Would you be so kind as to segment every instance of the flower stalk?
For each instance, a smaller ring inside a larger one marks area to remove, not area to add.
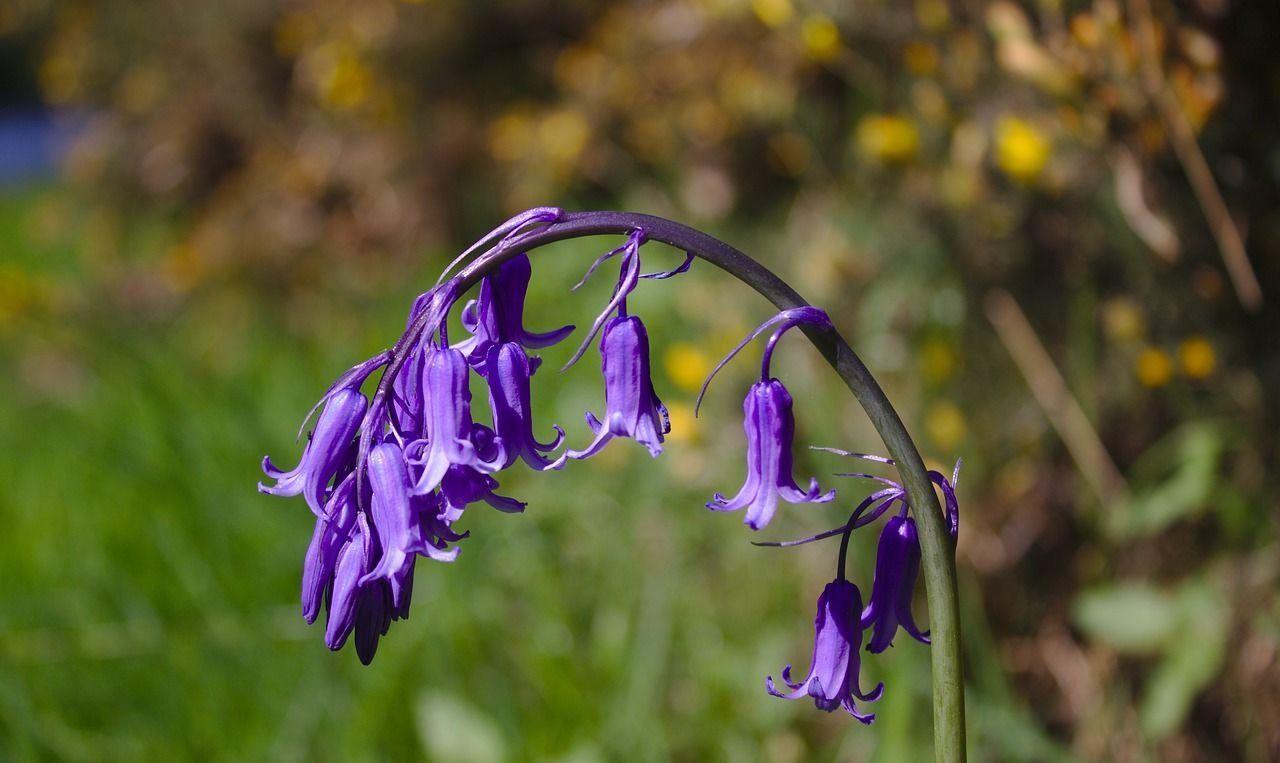
[[[958,597],[955,567],[955,543],[927,469],[902,420],[867,367],[835,328],[806,324],[799,327],[845,383],[865,411],[896,465],[918,525],[932,641],[931,654],[935,758],[938,763],[963,763],[966,759],[966,730]],[[748,285],[782,310],[804,307],[810,304],[780,277],[754,259],[723,241],[690,227],[663,218],[637,213],[607,211],[565,212],[558,220],[523,234],[518,248],[500,249],[473,261],[458,274],[458,290],[468,289],[507,259],[558,241],[594,235],[628,235],[642,229],[647,240],[661,242],[713,264]]]
[[[348,370],[321,398],[322,413],[297,469],[283,473],[266,460],[264,469],[277,483],[259,489],[281,495],[304,494],[318,522],[304,566],[303,615],[310,622],[319,614],[321,598],[329,599],[326,643],[335,650],[354,632],[357,655],[367,664],[393,620],[407,618],[416,557],[452,562],[465,534],[452,529],[468,505],[483,500],[501,511],[520,512],[525,504],[496,494],[495,474],[519,459],[538,470],[561,468],[568,459],[588,459],[613,438],[632,438],[657,456],[670,422],[650,378],[647,334],[640,317],[627,312],[626,298],[642,278],[665,279],[687,271],[694,258],[702,258],[752,287],[783,311],[750,334],[716,369],[768,328],[774,329],[763,354],[761,376],[744,403],[748,477],[736,497],[715,496],[707,507],[720,511],[746,509],[745,522],[755,531],[767,524],[781,498],[789,503],[825,503],[835,497],[811,479],[808,491],[799,487],[792,473],[793,424],[791,396],[769,372],[772,350],[786,330],[800,328],[848,386],[869,417],[893,458],[871,458],[897,467],[902,483],[872,476],[886,487],[864,499],[844,526],[806,540],[758,545],[792,546],[842,534],[837,576],[818,600],[814,650],[807,679],[792,684],[789,667],[782,674],[787,693],[768,680],[768,692],[784,699],[812,698],[820,710],[842,709],[866,724],[874,718],[854,701],[875,702],[883,687],[863,694],[858,681],[863,629],[876,628],[868,651],[878,652],[890,645],[899,626],[923,642],[909,609],[917,567],[923,567],[931,626],[935,754],[940,763],[965,761],[964,702],[954,550],[959,515],[952,482],[926,468],[902,422],[877,382],[827,317],[769,269],[721,240],[667,219],[624,212],[569,212],[541,207],[511,219],[454,260],[433,288],[414,301],[405,331],[393,347]],[[530,379],[540,362],[523,350],[558,343],[573,327],[535,335],[523,329],[522,311],[531,251],[560,240],[599,235],[624,235],[625,243],[597,259],[584,278],[616,256],[620,273],[611,299],[590,327],[568,365],[573,365],[599,335],[605,396],[604,421],[586,414],[596,438],[584,450],[567,450],[553,460],[542,454],[561,445],[563,432],[548,446],[534,440],[528,400]],[[872,523],[898,501],[903,507],[882,536],[875,583],[865,611],[858,588],[845,578],[844,559],[851,530]],[[668,272],[642,273],[640,246],[654,240],[686,252],[683,264]],[[445,326],[451,306],[476,283],[482,283],[480,298],[465,308],[461,319],[473,338],[450,346]],[[488,382],[493,429],[472,419],[468,378],[473,370]],[[359,390],[364,379],[380,367],[383,373],[369,402]],[[944,492],[945,513],[933,488]]]

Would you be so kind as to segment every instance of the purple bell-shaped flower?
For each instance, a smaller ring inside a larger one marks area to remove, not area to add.
[[[424,495],[436,489],[451,465],[466,466],[485,473],[497,470],[501,466],[498,462],[481,457],[472,439],[473,425],[471,410],[471,395],[468,378],[469,368],[462,352],[446,347],[433,347],[425,354],[421,392],[424,400],[422,438],[409,444],[406,449],[409,463],[421,469],[411,491],[416,495]],[[500,442],[497,451],[502,451]]]
[[[600,344],[604,380],[605,408],[603,421],[589,411],[585,414],[587,423],[595,434],[594,440],[581,450],[569,450],[548,468],[559,468],[569,459],[586,459],[596,454],[615,437],[628,437],[645,446],[654,458],[661,453],[665,434],[669,433],[670,425],[667,410],[655,392],[650,375],[649,343],[646,328],[637,316],[620,314],[604,326]]]
[[[928,632],[921,632],[915,623],[911,608],[912,596],[920,565],[921,553],[915,520],[907,516],[902,515],[892,517],[886,522],[879,539],[872,591],[867,605],[861,615],[861,627],[874,629],[867,650],[873,653],[879,653],[890,647],[899,625],[913,638],[925,644],[929,643]]]
[[[482,280],[478,299],[467,303],[461,314],[462,325],[473,335],[454,347],[466,355],[472,364],[482,369],[492,345],[508,342],[513,342],[527,349],[537,349],[552,346],[567,337],[575,329],[572,324],[544,333],[529,332],[523,325],[524,306],[532,268],[527,254],[521,253],[507,260]]]
[[[873,702],[883,694],[883,683],[868,693],[861,692],[859,679],[862,632],[859,619],[863,604],[856,585],[840,577],[827,585],[818,599],[813,652],[808,676],[798,684],[791,681],[791,666],[787,665],[782,672],[782,678],[791,692],[783,692],[777,689],[771,676],[767,678],[766,689],[771,695],[786,699],[796,699],[807,696],[812,698],[819,709],[829,712],[841,707],[861,723],[870,724],[876,716],[860,712],[854,700]]]
[[[542,453],[553,450],[563,442],[564,432],[559,426],[553,426],[557,436],[549,443],[540,443],[533,434],[530,378],[537,365],[517,342],[504,342],[490,345],[485,362],[494,433],[502,449],[501,468],[507,468],[521,458],[531,469],[545,469],[553,462]]]
[[[350,462],[355,446],[354,440],[365,413],[367,402],[357,386],[341,388],[330,395],[324,403],[323,411],[296,467],[286,472],[276,469],[269,456],[264,458],[262,467],[267,476],[276,481],[274,485],[257,484],[260,492],[287,497],[303,494],[308,505],[317,516],[322,516],[328,485],[346,463]]]
[[[812,306],[782,312],[759,327],[722,360],[708,377],[699,396],[699,402],[715,374],[742,348],[769,327],[780,324],[771,337],[764,353],[760,380],[752,385],[744,401],[744,426],[747,442],[747,474],[742,488],[730,499],[717,492],[705,506],[716,511],[734,511],[747,509],[744,521],[752,530],[762,529],[771,521],[780,498],[791,503],[826,503],[834,498],[835,490],[823,492],[815,479],[811,479],[807,489],[801,489],[793,475],[793,449],[795,430],[792,397],[781,382],[769,375],[772,350],[783,334],[792,327],[806,323],[830,327],[830,322],[825,313]]]

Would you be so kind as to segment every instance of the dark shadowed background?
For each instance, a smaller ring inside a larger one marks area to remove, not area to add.
[[[930,463],[942,469],[963,456],[959,558],[974,761],[1262,761],[1280,759],[1277,455],[1280,299],[1280,12],[1275,4],[1240,0],[1003,2],[764,0],[217,2],[6,0],[0,11],[0,760],[427,760],[442,763],[649,761],[923,761],[931,754],[928,649],[906,639],[865,663],[865,676],[889,684],[873,727],[766,696],[762,683],[788,661],[807,666],[814,598],[831,575],[834,548],[757,549],[739,518],[702,509],[711,492],[735,490],[744,470],[739,404],[757,354],[731,365],[695,420],[692,399],[716,357],[770,311],[754,294],[703,265],[677,280],[643,284],[632,303],[652,329],[657,384],[675,426],[661,460],[626,442],[554,476],[516,472],[503,486],[531,503],[523,517],[472,509],[457,564],[419,564],[414,616],[386,637],[372,668],[331,652],[298,615],[297,585],[312,518],[303,505],[256,494],[261,455],[292,461],[297,424],[334,375],[395,339],[410,301],[473,238],[523,207],[620,208],[668,216],[709,230],[766,262],[832,314],[902,411]],[[797,399],[801,443],[881,450],[863,414],[808,346],[790,339],[777,368]],[[590,320],[608,284],[566,297],[589,259],[614,241],[568,243],[536,255],[528,321],[535,328]],[[594,352],[570,373],[537,377],[539,432],[560,421],[576,444],[588,435],[580,413],[601,403]],[[786,507],[761,537],[788,538],[834,526],[865,485],[843,480],[836,505]],[[823,454],[797,453],[798,469],[830,483],[845,464]],[[850,565],[869,585],[875,534],[856,539]],[[551,370],[569,355],[564,345],[546,352]],[[679,262],[654,246],[651,264]]]

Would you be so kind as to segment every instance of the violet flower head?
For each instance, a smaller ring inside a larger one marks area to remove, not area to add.
[[[785,693],[777,689],[771,676],[767,678],[766,689],[771,695],[786,699],[796,699],[807,696],[812,698],[819,709],[829,712],[842,708],[861,723],[870,724],[876,716],[860,712],[854,700],[873,702],[881,696],[884,687],[882,683],[868,693],[861,692],[859,679],[862,632],[859,617],[862,607],[861,595],[854,584],[842,578],[838,578],[826,586],[818,599],[813,652],[808,676],[798,684],[791,681],[791,664],[782,670],[782,679],[791,691]]]
[[[497,461],[482,459],[472,439],[473,425],[470,403],[471,395],[468,379],[469,367],[461,351],[446,347],[433,347],[426,351],[423,364],[421,391],[423,398],[423,425],[420,439],[406,445],[407,461],[421,470],[413,486],[414,495],[424,495],[436,489],[449,467],[455,465],[471,467],[485,473],[497,470],[501,466]]]
[[[415,506],[410,491],[410,479],[403,452],[395,442],[383,442],[371,451],[368,462],[369,481],[372,489],[372,506],[373,528],[378,538],[382,553],[377,566],[361,579],[362,585],[378,579],[386,580],[390,587],[393,606],[399,607],[402,600],[402,590],[406,579],[412,570],[416,553],[441,561],[452,561],[457,558],[458,548],[448,549],[435,538],[427,539],[423,537],[419,514],[421,507]]]
[[[860,627],[874,629],[867,651],[878,654],[891,646],[899,626],[913,638],[925,644],[930,643],[928,632],[919,629],[912,614],[911,603],[921,561],[921,550],[915,520],[908,515],[911,508],[904,487],[892,479],[864,473],[841,473],[840,476],[872,479],[884,485],[860,502],[843,525],[800,540],[755,543],[762,546],[792,547],[839,535],[843,537],[839,563],[839,575],[843,577],[845,552],[850,532],[874,522],[897,504],[901,505],[900,512],[888,520],[880,536],[871,596],[860,617]],[[954,539],[958,526],[958,502],[955,488],[960,466],[959,460],[950,479],[935,470],[928,471],[929,478],[943,493],[943,510],[948,529]],[[823,447],[813,449],[895,466],[893,459]]]
[[[342,648],[354,627],[359,598],[372,588],[359,583],[372,567],[375,553],[373,539],[363,515],[358,515],[356,524],[337,556],[328,605],[328,616],[325,639],[326,645],[332,650],[336,651]]]
[[[915,623],[911,608],[912,597],[920,566],[921,552],[915,520],[907,516],[904,508],[903,514],[890,518],[886,523],[879,539],[871,597],[861,615],[862,628],[873,628],[873,633],[867,647],[869,652],[879,653],[890,647],[899,626],[913,638],[925,644],[929,643],[928,632],[922,632]]]
[[[645,232],[635,229],[621,246],[598,257],[574,289],[580,288],[601,264],[616,256],[620,257],[620,274],[611,300],[597,317],[580,345],[564,368],[570,367],[580,358],[597,334],[601,334],[600,349],[605,387],[605,409],[603,421],[589,411],[584,416],[596,437],[582,450],[569,450],[546,469],[559,469],[570,459],[584,459],[595,455],[614,438],[624,437],[633,439],[647,448],[651,456],[656,457],[661,453],[665,436],[670,430],[670,421],[667,409],[656,394],[651,376],[648,332],[639,317],[628,314],[626,300],[641,279],[665,279],[688,271],[692,258],[689,254],[677,268],[669,271],[641,274],[640,248],[645,240]]]
[[[781,312],[757,328],[720,362],[707,378],[698,399],[699,406],[709,384],[719,370],[747,344],[770,327],[778,326],[770,338],[764,353],[760,380],[752,385],[744,401],[744,426],[747,442],[747,476],[741,489],[730,499],[717,492],[705,506],[716,511],[735,511],[747,508],[744,521],[753,530],[762,529],[771,521],[780,498],[790,503],[824,503],[834,499],[835,491],[822,492],[816,479],[811,479],[807,489],[802,489],[794,478],[792,453],[795,431],[792,397],[782,383],[769,375],[772,352],[777,342],[786,331],[797,325],[808,324],[830,327],[829,317],[818,308],[804,307]]]
[[[653,458],[661,454],[664,437],[670,430],[669,414],[654,390],[650,374],[649,344],[646,328],[637,316],[623,315],[614,318],[606,325],[600,343],[605,390],[605,409],[603,422],[589,411],[585,413],[586,422],[595,434],[594,440],[581,450],[569,450],[547,468],[561,468],[567,459],[584,459],[596,455],[615,437],[628,437],[645,446]]]
[[[273,464],[269,456],[264,458],[262,465],[264,473],[275,480],[275,485],[258,484],[259,492],[287,497],[303,494],[308,505],[317,516],[322,516],[328,486],[344,465],[352,460],[355,450],[354,440],[366,410],[367,402],[357,386],[344,387],[329,395],[313,432],[296,467],[288,472],[279,471]]]
[[[466,466],[452,466],[446,473],[441,482],[439,494],[442,503],[439,513],[440,518],[450,523],[460,518],[466,506],[472,503],[482,501],[494,508],[506,513],[519,513],[524,511],[526,504],[515,499],[499,495],[494,492],[499,486],[498,481],[491,476]]]
[[[301,597],[303,618],[309,624],[314,623],[319,614],[324,597],[332,582],[340,553],[350,539],[355,528],[357,512],[354,497],[354,474],[350,474],[334,492],[326,506],[324,514],[316,519],[312,540],[304,558]]]
[[[529,467],[540,470],[549,467],[552,461],[543,454],[558,447],[564,439],[564,431],[558,426],[553,426],[557,436],[550,442],[545,444],[538,441],[533,432],[530,378],[536,365],[517,342],[503,342],[490,345],[485,362],[490,403],[493,419],[493,430],[501,449],[500,468],[505,468],[522,459]]]
[[[482,280],[478,298],[468,303],[461,313],[462,324],[473,336],[454,347],[468,356],[468,360],[482,372],[490,347],[497,343],[513,342],[527,349],[538,349],[552,346],[567,337],[575,329],[572,324],[544,333],[529,332],[523,325],[524,306],[532,269],[527,254],[521,253],[504,262],[494,271]]]

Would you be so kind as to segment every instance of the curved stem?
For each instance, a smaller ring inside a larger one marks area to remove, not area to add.
[[[846,579],[846,560],[849,542],[853,531],[852,523],[842,532],[838,554],[836,578],[842,581]]]
[[[953,542],[941,507],[918,450],[885,393],[855,352],[835,329],[804,324],[801,328],[859,401],[897,465],[920,529],[922,556],[933,642],[931,647],[935,757],[939,763],[963,763],[967,757],[959,614]],[[702,258],[744,282],[781,309],[791,309],[809,304],[790,285],[751,257],[708,234],[664,218],[629,212],[567,212],[557,221],[523,235],[520,249],[500,250],[472,262],[458,274],[458,288],[464,291],[508,258],[557,241],[592,235],[629,234],[638,229],[644,230],[648,240],[661,242]]]

